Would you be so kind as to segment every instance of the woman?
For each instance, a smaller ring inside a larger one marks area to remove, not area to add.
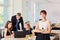
[[[41,10],[40,14],[41,16],[41,21],[39,21],[36,25],[36,26],[35,30],[32,31],[33,35],[38,34],[37,35],[36,40],[50,40],[50,36],[49,35],[51,31],[51,25],[50,21],[49,21],[46,19],[47,13],[45,10]],[[35,33],[36,34],[34,34],[34,33]]]
[[[26,22],[24,28],[24,30],[23,30],[26,34],[27,35],[32,34],[31,30],[32,32],[32,28],[31,28],[29,23]]]
[[[4,38],[13,38],[14,36],[14,32],[10,31],[12,30],[12,22],[11,21],[7,21],[6,26],[5,24],[4,34]]]

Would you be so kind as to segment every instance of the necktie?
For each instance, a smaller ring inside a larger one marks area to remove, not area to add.
[[[18,31],[18,20],[16,23],[16,28]]]

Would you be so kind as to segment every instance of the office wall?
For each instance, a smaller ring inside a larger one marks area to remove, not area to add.
[[[40,0],[42,1],[38,0],[8,0],[8,8],[7,6],[8,10],[8,20],[11,20],[11,16],[15,15],[18,11],[19,12],[22,14],[24,21],[25,22],[29,21],[32,26],[33,26],[35,22],[39,20],[41,18],[39,14],[39,12],[43,9],[44,9],[48,12],[48,16],[47,17],[49,21],[50,19],[52,23],[60,23],[60,0],[56,1],[58,0],[54,1],[56,0],[47,0],[49,1],[45,0]],[[6,21],[7,21],[7,20],[6,19]],[[4,26],[3,25],[3,27],[4,27]]]
[[[47,12],[47,19],[51,21],[51,23],[60,23],[60,0],[56,1],[58,0],[37,0],[35,1],[36,5],[35,12],[36,10],[35,15],[36,13],[35,19],[38,19],[36,20],[37,22],[40,17],[41,19],[41,16],[39,14],[41,10],[46,10]]]
[[[32,28],[34,25],[34,0],[23,0],[22,3],[22,11],[24,19],[25,22],[29,21]]]
[[[14,3],[13,5],[14,1],[15,0],[9,0],[8,5],[9,3],[8,12],[9,17],[8,15],[9,19],[7,20],[11,20],[11,17],[14,13],[13,14],[14,10],[13,11],[14,7]]]
[[[8,6],[9,8],[8,1],[10,0],[0,0],[0,28],[5,24],[8,19]]]
[[[8,7],[9,11],[9,16],[10,14],[9,18],[10,20],[12,15],[17,15],[15,14],[19,12],[22,13],[22,0],[9,0],[9,9]]]

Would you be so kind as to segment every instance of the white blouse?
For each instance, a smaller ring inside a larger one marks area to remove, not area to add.
[[[39,21],[39,29],[42,29],[47,30],[48,25],[48,21],[46,20],[45,22],[41,21]]]

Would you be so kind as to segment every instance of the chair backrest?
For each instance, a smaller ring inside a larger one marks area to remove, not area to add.
[[[4,34],[4,29],[0,29],[1,38],[3,38]]]
[[[3,29],[0,29],[0,38],[4,37],[3,36],[2,33]]]

